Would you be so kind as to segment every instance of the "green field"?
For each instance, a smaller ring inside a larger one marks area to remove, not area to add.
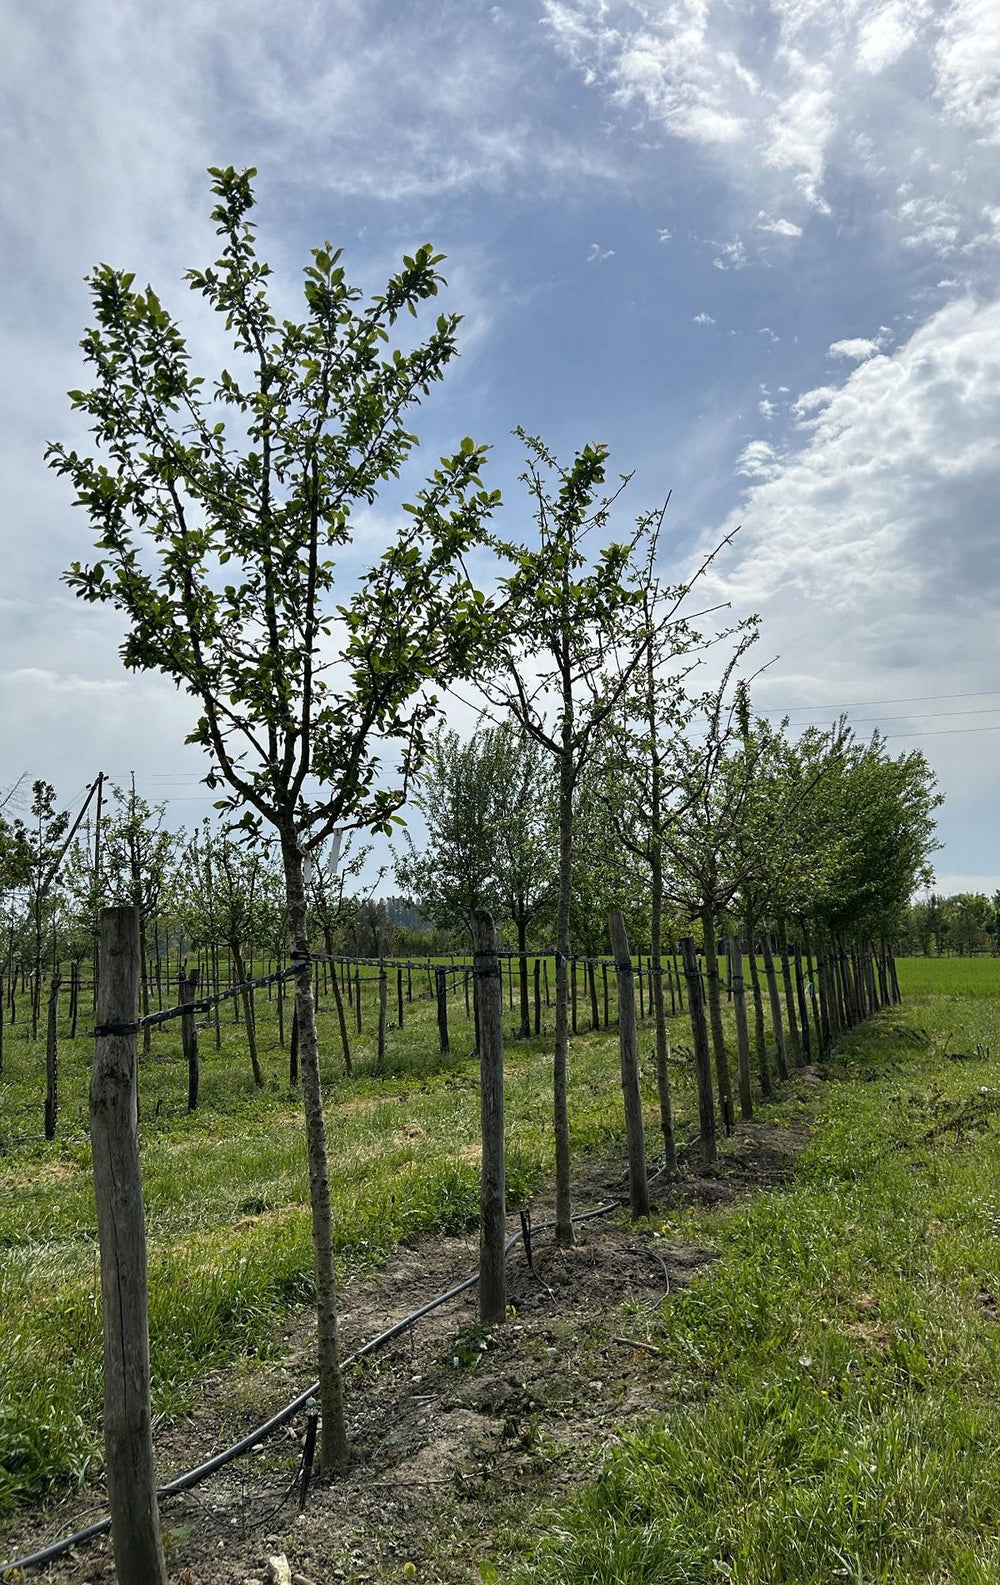
[[[903,997],[954,996],[962,998],[979,997],[1000,997],[1000,957],[988,956],[970,957],[917,957],[898,959],[897,966]]]
[[[258,992],[258,1027],[267,1088],[258,1092],[251,1081],[242,1026],[225,1017],[219,1054],[210,1028],[201,1029],[201,1105],[189,1116],[178,1022],[154,1028],[152,1054],[140,1064],[141,1145],[150,1254],[150,1327],[155,1409],[174,1417],[191,1401],[199,1378],[239,1356],[274,1349],[275,1319],[312,1297],[312,1250],[301,1102],[287,1082],[288,1057],[278,1046],[274,1003]],[[13,1029],[6,1029],[5,1069],[0,1083],[0,1513],[81,1476],[100,1455],[101,1349],[95,1215],[86,1128],[92,1013],[81,1014],[78,1040],[60,1042],[60,1135],[52,1145],[40,1138],[44,1088],[44,1043],[26,1041],[23,1008]],[[337,1022],[329,997],[322,997],[320,1020],[337,1247],[342,1271],[376,1263],[401,1239],[426,1230],[466,1230],[479,1218],[478,1073],[461,985],[449,999],[452,1051],[441,1056],[433,1004],[419,999],[416,975],[402,1030],[389,1028],[383,1071],[377,1071],[373,979],[365,985],[365,1033],[353,1036],[354,1077],[344,1078]],[[508,1191],[514,1205],[552,1173],[550,1078],[551,1034],[508,1046]],[[571,1117],[575,1157],[617,1145],[622,1126],[616,1033],[581,1034],[574,1045]],[[692,1098],[682,1082],[678,1098],[680,1133],[693,1126]],[[646,1075],[650,1150],[656,1151],[655,1083]],[[580,1002],[581,1029],[590,1015]]]
[[[457,1532],[466,1551],[482,1532],[492,1536],[483,1576],[541,1585],[828,1585],[835,1581],[984,1585],[1000,1576],[1000,1108],[1000,964],[996,959],[903,960],[898,967],[906,1003],[842,1040],[815,1101],[818,1127],[790,1185],[709,1209],[690,1205],[653,1223],[665,1237],[715,1247],[719,1260],[650,1317],[649,1339],[663,1357],[667,1396],[648,1423],[592,1450],[592,1483],[542,1511],[515,1493],[488,1492]],[[252,1088],[240,1025],[224,1020],[222,1053],[202,1030],[202,1108],[188,1116],[176,1024],[155,1032],[153,1055],[141,1065],[142,1143],[150,1240],[152,1352],[157,1413],[170,1419],[190,1404],[200,1378],[238,1358],[274,1351],[278,1318],[311,1298],[311,1250],[302,1127],[266,996],[259,1009],[266,1091]],[[61,1136],[54,1146],[37,1141],[42,1097],[42,1046],[22,1039],[8,1036],[0,1113],[0,1504],[10,1510],[82,1475],[99,1456],[100,1344],[93,1205],[85,1122],[90,1040],[63,1041]],[[461,990],[450,1001],[453,1052],[440,1055],[433,1004],[414,1000],[402,1031],[390,1028],[383,1072],[377,1072],[369,986],[365,1034],[353,1037],[356,1075],[344,1079],[334,1016],[326,999],[320,1016],[330,1127],[332,1179],[342,1272],[375,1263],[409,1233],[473,1226],[478,1211],[478,1080]],[[508,1142],[512,1202],[550,1178],[550,1035],[508,1045]],[[573,1043],[571,1102],[575,1159],[622,1150],[616,1034],[582,1032]],[[681,1053],[690,1036],[685,1017],[673,1022],[680,1138],[695,1133],[694,1102]],[[649,1061],[644,1075],[649,1149],[656,1151],[656,1107]],[[466,1577],[441,1554],[433,1578]],[[781,1104],[760,1115],[783,1127]]]
[[[905,1005],[844,1040],[820,1102],[820,1126],[792,1184],[722,1212],[686,1212],[682,1235],[716,1243],[721,1257],[687,1293],[667,1303],[650,1335],[662,1350],[671,1382],[668,1405],[643,1430],[623,1437],[594,1483],[568,1504],[508,1521],[496,1576],[541,1585],[825,1585],[841,1579],[864,1585],[984,1585],[1000,1577],[1000,1241],[1000,970],[995,959],[901,963]]]

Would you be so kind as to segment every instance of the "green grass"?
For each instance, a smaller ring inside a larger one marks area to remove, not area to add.
[[[141,1146],[149,1243],[151,1352],[155,1411],[174,1417],[191,1401],[199,1379],[238,1358],[274,1350],[279,1318],[313,1296],[312,1253],[301,1103],[287,1083],[287,1056],[277,1045],[273,1008],[264,994],[258,1000],[261,1055],[268,1082],[264,1092],[253,1088],[240,1025],[225,1018],[221,1053],[210,1029],[201,1030],[202,1102],[194,1116],[186,1112],[186,1079],[176,1022],[153,1030],[153,1055],[140,1066]],[[86,1127],[92,1013],[80,1017],[80,1039],[60,1042],[60,1133],[54,1145],[39,1140],[44,1090],[44,1044],[27,1042],[22,1011],[6,1033],[5,1070],[0,1082],[0,1512],[39,1498],[51,1489],[82,1478],[100,1453],[101,1341],[95,1214]],[[472,1036],[461,994],[450,1000],[452,1052],[441,1056],[433,1007],[428,1000],[407,1005],[404,1030],[390,1029],[383,1071],[376,1072],[372,985],[366,993],[366,1033],[352,1037],[355,1076],[344,1079],[335,1017],[325,997],[320,1019],[337,1249],[342,1276],[381,1260],[401,1239],[425,1232],[465,1230],[478,1219],[478,1064],[469,1058]],[[508,1046],[508,1186],[513,1205],[551,1175],[550,1035]],[[571,1119],[575,1160],[620,1140],[622,1129],[616,1033],[583,1034],[573,1045]],[[656,1109],[651,1061],[645,1078],[650,1149],[656,1150]],[[680,1128],[693,1124],[690,1095],[680,1086]]]
[[[933,995],[967,997],[1000,997],[1000,957],[987,956],[934,958],[922,956],[896,960],[903,998]]]
[[[1000,1157],[1000,1066],[974,1058],[977,1045],[1000,1051],[997,1035],[998,973],[995,959],[901,965],[904,992],[938,977],[939,994],[926,993],[845,1041],[821,1103],[821,1124],[791,1187],[760,1195],[725,1213],[690,1212],[662,1232],[715,1241],[721,1257],[687,1292],[666,1304],[653,1337],[663,1351],[668,1390],[647,1426],[623,1437],[598,1480],[565,1507],[538,1515],[507,1536],[501,1576],[525,1585],[717,1585],[826,1585],[839,1580],[881,1585],[918,1581],[983,1585],[1000,1577]]]

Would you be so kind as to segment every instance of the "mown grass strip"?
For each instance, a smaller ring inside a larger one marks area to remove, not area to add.
[[[918,1581],[984,1585],[1000,1575],[1000,1218],[995,1191],[1000,1171],[1000,1065],[974,1059],[996,1029],[996,1008],[973,989],[956,1016],[950,994],[925,1000],[851,1037],[822,1100],[822,1124],[792,1187],[764,1194],[721,1216],[687,1212],[682,1231],[719,1239],[720,1259],[666,1307],[652,1338],[664,1352],[669,1388],[648,1427],[624,1437],[597,1480],[573,1502],[508,1535],[502,1575],[527,1585],[712,1585],[826,1585],[839,1579],[881,1585]]]

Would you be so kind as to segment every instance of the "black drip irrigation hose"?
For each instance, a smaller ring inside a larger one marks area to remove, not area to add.
[[[182,1494],[231,1462],[284,1426],[320,1392],[317,1380],[274,1415],[235,1443],[157,1490],[159,1500]],[[421,1319],[462,1295],[478,1283],[480,1275],[478,1267],[474,1273],[450,1289],[430,1300],[389,1328],[371,1339],[342,1361],[342,1370],[346,1370],[381,1348],[412,1327]],[[24,1570],[44,1567],[77,1547],[109,1531],[112,1520],[107,1516],[73,1534],[40,1550],[0,1566],[0,1585]],[[591,1210],[573,1215],[573,1224],[585,1222],[610,1213],[627,1202],[615,1199]],[[523,1228],[507,1238],[504,1248],[505,1256],[523,1240]],[[553,1220],[533,1226],[532,1232],[548,1231],[556,1225]]]

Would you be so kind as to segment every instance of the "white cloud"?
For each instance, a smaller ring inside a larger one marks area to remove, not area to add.
[[[657,231],[657,239],[661,244],[672,240],[673,234],[671,230],[667,228],[659,228]]]
[[[994,0],[954,0],[940,24],[940,35],[933,53],[937,95],[948,119],[967,126],[989,143],[1000,141],[1000,10]]]
[[[611,249],[601,249],[600,245],[596,242],[592,242],[586,257],[586,263],[599,263],[615,256],[615,250]]]
[[[996,188],[988,148],[1000,138],[1000,9],[995,0],[880,0],[769,0],[750,8],[709,0],[543,0],[545,22],[558,52],[621,116],[622,124],[637,135],[651,125],[690,145],[727,180],[735,219],[746,225],[756,213],[760,232],[792,237],[798,222],[784,218],[795,201],[825,215],[850,192],[849,224],[858,208],[858,183],[869,183],[873,203],[891,211],[898,182],[909,176],[916,201],[954,207],[954,218],[914,223],[914,217],[896,217],[910,248],[960,248],[973,238],[979,203]]]
[[[712,244],[719,249],[719,253],[712,261],[714,267],[721,270],[740,270],[746,268],[749,262],[744,244],[738,236],[730,242]]]
[[[777,455],[771,445],[762,440],[754,440],[747,444],[736,460],[735,469],[738,475],[758,480],[766,479],[774,476],[780,467]]]
[[[877,342],[866,338],[846,338],[832,343],[828,349],[830,356],[842,360],[860,362],[875,356],[879,350]]]
[[[824,664],[852,665],[859,655],[950,673],[959,663],[996,652],[994,612],[1000,596],[1000,545],[995,532],[995,504],[1000,482],[1000,301],[982,305],[967,297],[941,309],[892,354],[866,360],[841,384],[804,393],[793,408],[800,415],[813,414],[804,443],[771,468],[767,449],[743,453],[769,469],[732,517],[745,523],[739,567],[725,582],[742,606],[763,604],[782,637],[799,630],[802,650]],[[962,639],[957,648],[955,621],[960,610]],[[948,691],[940,681],[926,692]]]
[[[703,311],[693,317],[692,323],[706,325],[714,325],[716,322],[715,318]]]
[[[802,227],[787,219],[779,217],[775,218],[770,217],[765,211],[759,211],[756,230],[790,239],[802,237],[803,233]]]

